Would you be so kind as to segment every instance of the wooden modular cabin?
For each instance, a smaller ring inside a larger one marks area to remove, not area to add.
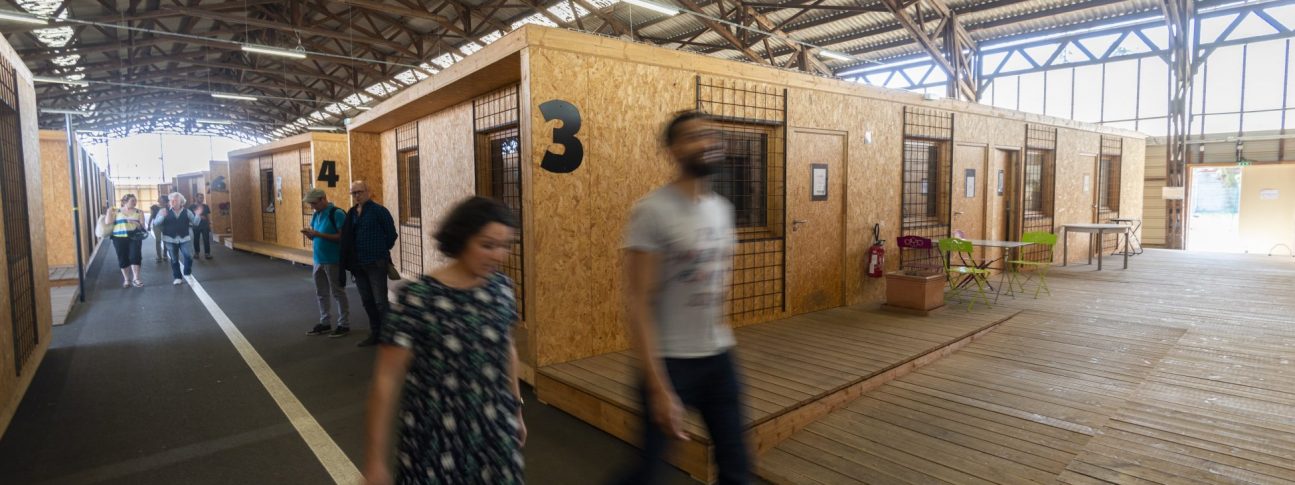
[[[76,246],[76,229],[80,228],[82,260],[87,266],[99,240],[96,235],[96,222],[109,206],[116,207],[120,205],[105,172],[96,164],[80,141],[74,139],[72,156],[75,164],[78,208],[74,211],[71,192],[72,176],[69,170],[68,140],[64,131],[39,130],[39,155],[41,163],[42,198],[45,209],[44,242],[49,268],[72,268],[72,271],[56,271],[60,275],[72,275],[72,279],[60,277],[58,285],[75,284]],[[138,206],[147,211],[149,200],[141,199]]]
[[[312,264],[311,242],[299,232],[309,224],[313,211],[301,201],[304,194],[314,186],[324,189],[330,201],[342,208],[350,207],[349,186],[352,180],[346,135],[311,132],[229,153],[227,188],[230,205],[229,223],[235,248],[304,264]],[[217,206],[210,204],[216,212]]]
[[[521,217],[523,228],[506,272],[516,281],[524,322],[516,336],[523,361],[536,368],[627,348],[621,298],[621,238],[633,202],[671,179],[674,169],[660,143],[662,125],[677,111],[701,109],[718,116],[729,157],[715,187],[734,201],[740,237],[726,314],[738,326],[846,305],[881,301],[884,280],[865,277],[865,259],[876,223],[889,251],[888,269],[899,267],[895,238],[905,233],[939,238],[959,231],[970,238],[1010,238],[1024,230],[1052,230],[1066,223],[1087,223],[1119,213],[1140,214],[1144,136],[1133,132],[950,100],[925,100],[919,95],[563,30],[527,25],[350,121],[352,162],[381,165],[385,204],[398,219],[401,235],[393,255],[407,278],[443,263],[429,234],[453,204],[476,193],[500,198]],[[1085,254],[1087,241],[1074,240],[1072,258]],[[1007,213],[1007,203],[1019,200],[1027,213]]]
[[[187,204],[192,204],[195,200],[195,195],[200,193],[206,196],[207,188],[209,181],[208,172],[203,171],[181,174],[175,176],[172,184],[176,191],[184,196]]]
[[[0,121],[0,146],[0,205],[0,243],[7,257],[0,259],[0,316],[0,435],[7,428],[50,344],[52,325],[52,313],[45,239],[47,215],[44,196],[42,142],[37,120],[38,111],[31,73],[8,43],[0,38]],[[68,174],[66,147],[61,150],[63,174]],[[70,189],[64,187],[63,195],[70,198]]]
[[[230,173],[229,162],[212,160],[209,167],[206,197],[206,202],[212,209],[210,216],[213,237],[220,235],[230,234],[232,230],[230,217],[232,209],[229,185]]]

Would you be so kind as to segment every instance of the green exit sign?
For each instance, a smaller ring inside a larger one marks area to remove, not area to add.
[[[1251,165],[1251,161],[1239,161],[1238,163],[1237,161],[1237,166],[1242,167],[1248,166]]]

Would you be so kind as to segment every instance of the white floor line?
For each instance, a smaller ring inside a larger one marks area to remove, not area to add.
[[[236,349],[309,447],[337,484],[352,485],[360,482],[362,477],[359,470],[264,360],[194,277],[187,275],[186,280],[211,315],[215,319]]]

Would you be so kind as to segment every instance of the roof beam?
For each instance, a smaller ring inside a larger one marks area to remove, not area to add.
[[[321,37],[356,41],[371,45],[378,45],[397,50],[403,50],[404,46],[398,43],[387,40],[365,36],[357,36],[350,33],[329,29],[305,26],[296,26],[263,19],[228,14],[206,9],[170,7],[163,7],[169,10],[180,10],[183,15],[222,21],[236,25],[241,24],[288,32],[295,34],[308,34]]]
[[[910,35],[948,75],[949,83],[946,95],[950,97],[975,102],[978,98],[978,92],[972,60],[975,52],[975,44],[956,19],[956,14],[941,0],[919,0],[908,2],[904,0],[881,0]],[[928,26],[931,22],[935,22],[935,28],[928,31]],[[971,52],[970,56],[966,55],[967,50]]]
[[[734,48],[743,54],[749,59],[758,63],[767,63],[764,59],[749,47],[745,45],[724,25],[710,18],[708,14],[696,3],[692,0],[678,0],[688,9],[703,15],[695,17],[699,20],[709,29],[718,34]]]

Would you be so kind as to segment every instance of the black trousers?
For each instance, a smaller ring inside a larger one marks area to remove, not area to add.
[[[364,308],[369,320],[372,338],[377,338],[381,333],[382,325],[389,308],[388,292],[387,265],[385,260],[361,265],[352,271],[352,274]]]
[[[193,253],[195,257],[201,254],[211,255],[211,237],[212,233],[210,227],[204,228],[198,227],[193,229]]]
[[[740,399],[742,386],[737,371],[732,350],[714,356],[686,359],[664,359],[667,374],[679,398],[685,407],[695,409],[700,413],[713,443],[719,484],[746,484],[750,482],[750,462],[743,427],[743,410]],[[651,419],[652,410],[643,385],[638,391],[642,402],[643,462],[618,482],[625,485],[655,484],[659,480],[665,457],[670,441]]]
[[[141,265],[142,259],[142,241],[134,240],[128,237],[112,237],[111,239],[119,264],[119,268],[124,269],[132,265]]]

